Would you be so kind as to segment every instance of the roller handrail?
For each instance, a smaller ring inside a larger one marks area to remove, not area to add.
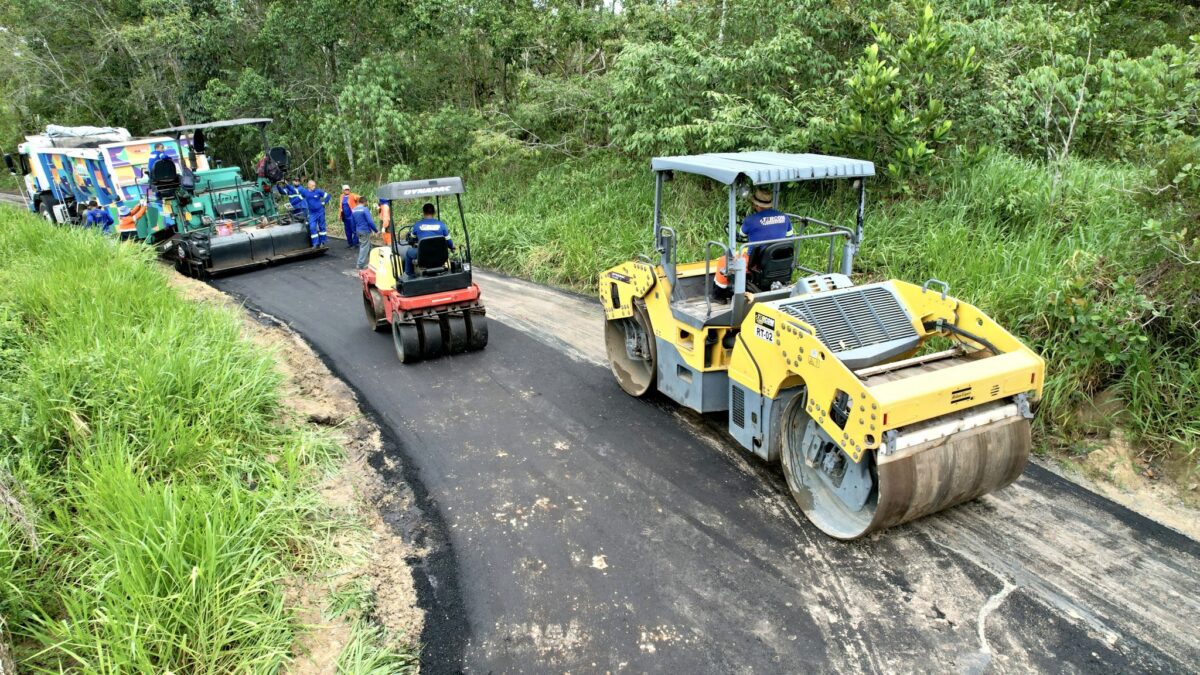
[[[848,229],[838,226],[830,226],[834,229],[827,232],[819,232],[745,243],[741,244],[738,250],[739,255],[747,252],[750,248],[769,244],[785,242],[796,242],[820,239],[830,239],[827,258],[827,269],[825,273],[833,272],[834,246],[835,240],[843,237],[848,240],[852,239],[853,233]],[[802,265],[797,260],[798,251],[793,251],[793,269],[797,269],[817,275],[817,271]]]
[[[805,225],[812,223],[823,226],[831,230],[839,230],[844,231],[849,235],[853,235],[853,230],[843,226],[836,225],[814,218],[791,213],[784,213],[788,217],[799,221]]]

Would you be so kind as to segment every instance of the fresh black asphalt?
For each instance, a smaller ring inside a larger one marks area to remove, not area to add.
[[[391,523],[430,552],[417,563],[419,602],[426,611],[422,659],[423,672],[862,672],[919,671],[1195,671],[1200,647],[1173,653],[1137,636],[1138,617],[1100,602],[1080,612],[1056,606],[1035,582],[1010,588],[992,566],[944,541],[943,530],[959,520],[986,540],[989,520],[1003,517],[984,499],[931,527],[905,526],[848,544],[831,541],[809,525],[784,497],[777,469],[712,447],[711,430],[661,399],[635,400],[621,393],[608,370],[570,358],[544,343],[493,320],[487,350],[409,366],[397,363],[389,334],[374,333],[366,326],[350,253],[337,248],[326,256],[215,280],[214,285],[298,331],[354,390],[385,432],[385,451],[372,460],[387,480],[411,484],[422,516]],[[1196,544],[1034,467],[1020,482],[1030,493],[1065,500],[1064,513],[1087,508],[1099,518],[1121,521],[1151,547],[1197,565]],[[998,561],[1020,558],[1016,550],[994,552]],[[1095,626],[1121,636],[1114,641]]]

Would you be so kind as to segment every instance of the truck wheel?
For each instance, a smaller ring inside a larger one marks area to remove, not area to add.
[[[46,202],[40,202],[38,210],[41,216],[48,222],[52,224],[56,223],[52,210]]]

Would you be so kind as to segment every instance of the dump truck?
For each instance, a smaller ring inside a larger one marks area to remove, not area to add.
[[[271,118],[244,118],[179,126],[156,130],[151,133],[179,140],[190,136],[195,152],[188,155],[192,160],[205,151],[207,136],[215,130],[248,126],[257,129],[262,145],[262,158],[253,177],[245,177],[238,166],[216,166],[209,168],[190,162],[159,162],[154,165],[149,179],[155,197],[177,222],[177,235],[163,247],[163,255],[174,263],[179,272],[199,278],[267,264],[281,260],[322,254],[328,249],[325,245],[313,246],[303,214],[277,207],[273,187],[287,176],[289,154],[285,148],[270,145],[266,132]]]
[[[864,239],[865,184],[875,174],[872,162],[832,156],[767,152],[740,152],[654,158],[653,257],[645,256],[604,271],[597,286],[605,315],[606,348],[612,372],[623,391],[638,397],[657,392],[699,413],[722,414],[730,436],[741,447],[768,462],[780,462],[788,490],[806,517],[824,533],[839,539],[852,539],[960,504],[1009,485],[1022,473],[1030,453],[1030,421],[1044,382],[1044,360],[979,309],[950,295],[948,283],[932,278],[919,285],[895,279],[859,284],[852,280],[853,262]],[[835,225],[810,216],[786,213],[796,231],[790,236],[739,244],[738,199],[754,188],[769,189],[776,207],[783,189],[811,181],[848,181],[858,204],[853,225]],[[663,221],[664,186],[677,174],[693,174],[725,186],[728,210],[725,237],[707,242],[700,260],[679,261],[676,229]],[[824,268],[802,265],[802,251],[818,256]],[[733,282],[728,290],[720,288],[721,277]]]
[[[443,236],[429,236],[418,239],[412,232],[412,226],[397,228],[394,209],[386,246],[375,247],[370,251],[367,268],[359,271],[363,304],[368,324],[375,332],[390,329],[397,358],[404,364],[485,348],[488,342],[488,324],[479,286],[473,281],[470,237],[462,202],[464,187],[460,176],[389,183],[381,186],[376,191],[378,197],[396,205],[401,202],[416,200],[429,201],[435,205],[435,212],[440,218],[443,198],[454,196],[462,240],[452,253],[448,239]],[[411,254],[410,270],[405,269],[410,250]]]
[[[140,200],[151,198],[146,166],[153,147],[161,142],[172,161],[191,161],[201,170],[208,170],[207,158],[192,151],[190,136],[170,137],[162,136],[134,137],[123,127],[72,127],[49,125],[43,133],[27,136],[15,154],[5,154],[4,159],[10,173],[21,178],[21,192],[28,209],[53,224],[81,224],[87,203],[92,200],[108,209],[117,223],[121,206],[134,207]],[[150,208],[131,228],[117,228],[121,237],[153,241],[173,234],[174,219],[157,208]]]

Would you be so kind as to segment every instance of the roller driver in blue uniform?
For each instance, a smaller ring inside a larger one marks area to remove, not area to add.
[[[455,247],[450,235],[448,227],[444,222],[437,218],[436,207],[431,203],[425,203],[422,208],[423,218],[412,225],[410,237],[410,247],[405,250],[405,273],[410,276],[414,276],[414,267],[417,256],[417,250],[416,243],[425,238],[436,236],[446,237],[448,248],[453,251]]]
[[[774,208],[774,196],[771,190],[759,187],[750,196],[752,212],[743,219],[738,234],[738,240],[751,244],[758,242],[794,236],[791,219],[788,215]],[[714,278],[714,284],[717,288],[716,298],[726,301],[732,294],[726,256],[720,256]],[[748,263],[753,254],[755,247],[749,246],[742,256]]]
[[[773,195],[769,189],[757,188],[751,196],[752,212],[743,219],[740,230],[746,242],[751,243],[794,236],[790,217],[784,213],[775,209]],[[747,251],[753,254],[753,246]]]

